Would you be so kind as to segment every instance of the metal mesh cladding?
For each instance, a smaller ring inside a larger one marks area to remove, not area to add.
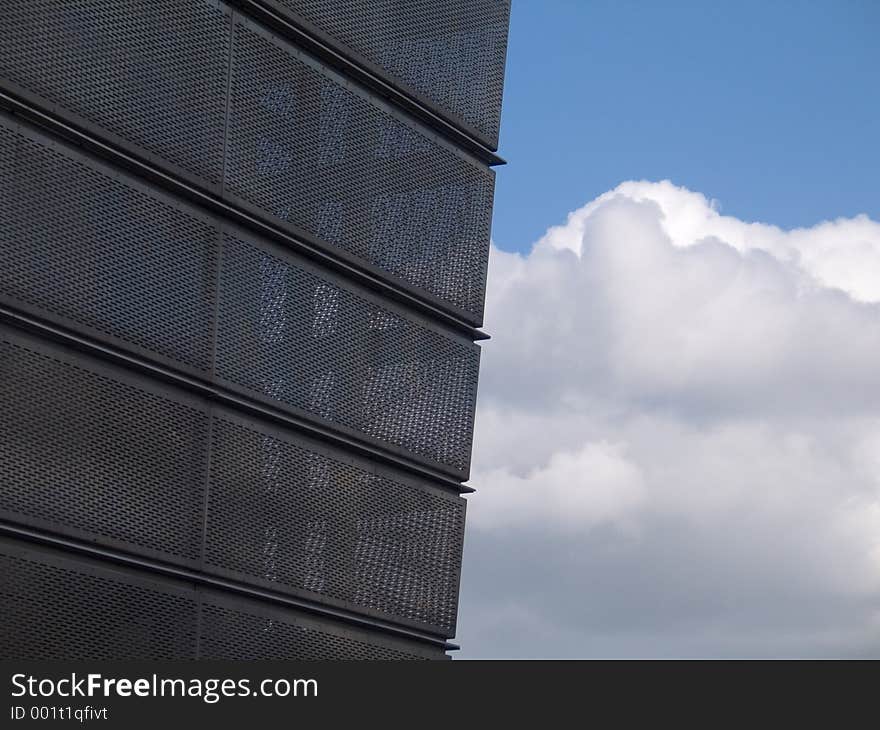
[[[417,479],[289,430],[235,413],[193,393],[206,383],[268,405],[464,479],[469,467],[479,348],[467,339],[285,249],[10,118],[0,114],[0,301],[5,306],[193,376],[185,390],[0,325],[0,518],[247,584],[450,636],[455,627],[465,501]],[[114,0],[24,0],[4,4],[0,42],[0,86],[131,154],[138,154],[230,203],[337,253],[378,277],[393,279],[476,325],[482,315],[494,173],[423,126],[217,0],[118,2]],[[266,606],[205,588],[55,555],[0,539],[0,651],[11,657],[109,659],[142,658],[440,658],[442,651]],[[282,0],[288,7],[485,137],[496,139],[508,5],[500,0],[329,2]]]
[[[202,614],[202,631],[200,659],[237,660],[269,659],[276,660],[422,660],[433,657],[383,645],[379,642],[360,640],[344,635],[321,630],[279,618],[275,615],[238,610],[232,607],[219,605],[205,605]],[[443,658],[439,651],[433,658]]]
[[[217,348],[217,376],[266,397],[460,471],[467,472],[471,453],[472,418],[479,364],[479,348],[472,343],[440,333],[296,264],[296,260],[283,252],[229,235],[225,236]]]
[[[127,581],[109,571],[76,570],[66,566],[48,564],[32,553],[29,559],[10,554],[7,547],[0,544],[0,610],[4,619],[0,623],[0,655],[4,659],[54,660],[167,660],[192,659],[196,656],[197,608],[193,593],[172,592]]]
[[[192,584],[144,574],[130,569],[110,568],[91,559],[58,557],[56,553],[10,541],[0,542],[0,613],[0,656],[5,659],[57,660],[212,659],[445,659],[441,649],[423,648],[406,641],[346,627],[331,621],[305,617],[294,610],[268,609],[253,601],[195,588]]]
[[[510,7],[508,0],[330,0],[275,0],[275,4],[288,9],[414,90],[438,107],[472,127],[494,148],[497,144]]]
[[[157,552],[182,561],[197,561],[201,551],[207,432],[207,415],[204,411],[158,394],[147,385],[137,385],[109,376],[55,350],[0,332],[0,513],[54,528],[59,526],[118,543],[129,549]]]
[[[454,634],[463,532],[465,503],[460,497],[404,483],[306,447],[281,433],[268,433],[256,424],[244,425],[221,419],[214,421],[210,495],[206,543],[206,563],[239,573],[265,583],[291,586],[338,603],[434,627],[448,635]]]
[[[0,300],[114,344],[168,360],[207,378],[214,372],[229,388],[261,398],[334,427],[463,474],[468,469],[480,349],[465,339],[447,334],[311,266],[291,252],[240,232],[221,234],[219,221],[151,190],[131,178],[0,116],[0,288]],[[223,244],[222,274],[218,273]]]
[[[0,327],[0,517],[66,534],[287,593],[451,635],[454,631],[465,512],[463,499],[316,443],[289,430],[278,429],[214,406],[210,423],[208,402],[63,348]]]
[[[151,0],[147,2],[120,2],[116,0],[18,0],[3,3],[3,32],[0,36],[0,76],[105,130],[216,185],[222,177],[224,125],[231,15],[221,4],[207,0]]]
[[[335,246],[478,318],[482,310],[495,173],[434,140],[363,93],[356,92],[324,67],[244,20],[235,23],[225,189],[270,215]]]
[[[174,206],[167,199],[76,155],[32,132],[22,132],[0,117],[0,283],[0,297],[26,305],[33,311],[86,327],[94,333],[110,336],[204,372],[210,371],[217,260],[217,230],[211,224]]]
[[[108,0],[33,0],[4,6],[4,33],[0,35],[0,77],[38,98],[55,113],[87,122],[101,134],[108,133],[158,161],[209,185],[233,203],[245,203],[299,235],[308,236],[435,298],[470,321],[481,321],[495,174],[364,91],[358,90],[318,62],[220,4],[206,0],[158,0],[149,3]]]

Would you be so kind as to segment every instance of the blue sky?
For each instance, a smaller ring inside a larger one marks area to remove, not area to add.
[[[513,0],[500,153],[511,163],[499,170],[492,238],[504,250],[526,250],[548,226],[564,222],[566,214],[625,180],[669,180],[721,202],[722,212],[744,220],[770,222],[785,228],[809,226],[823,220],[863,213],[880,219],[880,2],[868,0],[694,2],[605,0]]]

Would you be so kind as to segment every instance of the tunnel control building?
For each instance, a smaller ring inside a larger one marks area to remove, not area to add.
[[[15,0],[5,4],[0,47],[0,613],[0,657],[14,659],[445,659],[455,633],[476,390],[483,307],[509,7],[506,0]]]

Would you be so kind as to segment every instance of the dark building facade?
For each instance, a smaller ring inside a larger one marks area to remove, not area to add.
[[[466,502],[481,331],[509,2],[505,0],[13,0],[4,4],[0,48],[0,613],[0,654],[5,658],[388,658],[445,658],[455,633]]]

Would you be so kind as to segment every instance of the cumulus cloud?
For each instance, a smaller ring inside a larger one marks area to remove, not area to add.
[[[720,215],[718,203],[669,183],[628,182],[569,215],[567,224],[550,229],[527,256],[492,250],[486,320],[495,337],[484,348],[472,482],[479,491],[470,501],[459,635],[467,656],[753,656],[880,655],[880,225],[862,216],[792,231]]]
[[[708,239],[717,239],[742,252],[755,249],[770,253],[779,259],[809,273],[825,286],[842,289],[855,299],[868,302],[880,302],[880,224],[863,215],[848,219],[843,218],[814,226],[786,231],[772,225],[746,222],[721,214],[719,202],[666,181],[657,183],[628,181],[570,214],[566,225],[551,227],[538,245],[580,252],[585,228],[598,210],[614,199],[624,198],[638,202],[648,201],[657,205],[661,212],[660,224],[672,244],[677,247],[687,247]]]

